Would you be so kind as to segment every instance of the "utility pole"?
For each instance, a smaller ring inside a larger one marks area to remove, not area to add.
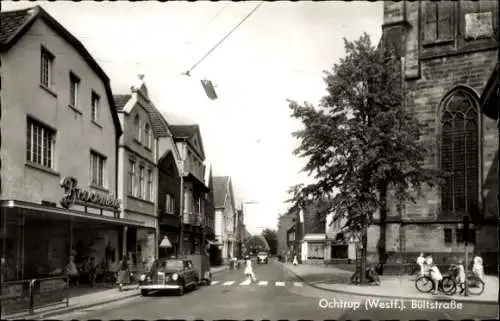
[[[465,258],[464,267],[465,277],[466,275],[464,282],[465,287],[464,292],[464,296],[468,296],[468,287],[469,287],[467,275],[468,273],[468,243],[470,223],[470,215],[465,215],[463,221],[463,236],[465,252]]]

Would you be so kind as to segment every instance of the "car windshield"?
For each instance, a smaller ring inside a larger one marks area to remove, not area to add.
[[[166,269],[169,270],[182,270],[183,268],[183,261],[181,260],[167,260],[163,262],[161,266]]]

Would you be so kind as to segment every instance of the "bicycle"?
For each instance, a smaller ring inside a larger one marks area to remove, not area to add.
[[[447,273],[443,275],[443,279],[438,282],[438,290],[446,295],[452,295],[456,293],[457,288],[457,284],[454,277],[451,274]],[[429,293],[435,289],[435,284],[434,280],[430,277],[430,273],[426,272],[425,274],[418,277],[415,281],[415,286],[419,292],[424,293]]]
[[[467,274],[468,290],[468,294],[476,295],[480,295],[484,292],[485,286],[485,285],[484,281],[479,278],[474,272],[468,272]]]
[[[380,285],[380,279],[375,269],[371,268],[366,268],[365,273],[365,279],[369,281],[370,284]],[[361,279],[359,271],[358,270],[351,276],[350,280],[352,284],[358,285],[361,283]]]

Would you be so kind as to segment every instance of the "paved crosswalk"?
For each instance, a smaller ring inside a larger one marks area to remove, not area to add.
[[[301,287],[305,285],[301,282],[295,282],[273,281],[259,281],[251,282],[250,280],[238,281],[216,281],[216,280],[211,282],[211,285],[228,286],[267,286],[284,287],[286,286]]]

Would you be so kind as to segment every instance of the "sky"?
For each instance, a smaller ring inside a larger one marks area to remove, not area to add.
[[[287,191],[290,186],[312,180],[300,171],[306,162],[292,154],[299,142],[290,134],[301,128],[300,122],[290,117],[287,99],[316,104],[326,94],[322,71],[329,70],[344,54],[343,37],[353,41],[367,31],[375,45],[380,40],[383,15],[383,2],[346,2],[336,1],[314,2],[265,2],[234,32],[187,76],[181,74],[188,70],[248,14],[257,5],[258,1],[238,2],[127,2],[123,1],[111,2],[12,2],[2,1],[2,11],[11,10],[40,5],[80,40],[109,76],[114,94],[128,93],[138,74],[143,74],[151,97],[158,109],[167,114],[169,123],[196,123],[200,126],[207,162],[212,165],[214,176],[231,176],[238,208],[243,203],[247,230],[254,235],[266,228],[276,229],[278,216],[287,210]],[[213,101],[208,99],[200,83],[201,78],[213,81],[219,98]]]

